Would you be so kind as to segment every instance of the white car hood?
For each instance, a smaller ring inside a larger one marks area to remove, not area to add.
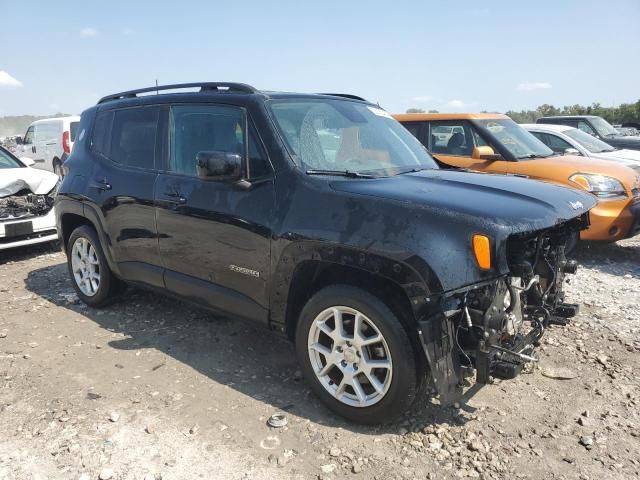
[[[640,164],[640,151],[627,149],[621,149],[610,152],[602,152],[592,155],[599,158],[615,160],[626,160],[630,163],[636,166]]]
[[[0,198],[10,196],[24,189],[29,189],[32,193],[44,195],[52,191],[58,182],[59,178],[56,174],[47,171],[27,167],[21,168],[0,169]]]

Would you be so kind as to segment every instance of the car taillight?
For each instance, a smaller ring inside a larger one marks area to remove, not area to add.
[[[70,140],[70,135],[68,131],[64,131],[62,139],[63,149],[65,153],[69,154],[71,153]]]

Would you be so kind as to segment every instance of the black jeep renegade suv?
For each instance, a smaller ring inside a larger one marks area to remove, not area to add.
[[[318,396],[334,411],[360,423],[384,422],[407,409],[430,379],[445,404],[459,396],[463,377],[476,369],[478,382],[487,383],[491,376],[509,378],[518,374],[547,325],[575,315],[577,306],[563,302],[563,276],[575,270],[575,263],[565,259],[564,244],[573,233],[588,226],[588,211],[595,203],[589,194],[521,178],[440,169],[416,139],[381,108],[352,95],[271,93],[234,83],[201,83],[143,89],[108,96],[82,114],[78,136],[55,202],[58,229],[67,255],[70,274],[80,299],[97,308],[112,298],[123,281],[163,291],[228,314],[258,321],[293,338],[304,376]],[[174,92],[185,87],[199,91]]]

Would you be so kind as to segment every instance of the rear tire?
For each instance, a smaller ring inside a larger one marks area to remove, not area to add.
[[[378,424],[390,421],[405,412],[415,400],[425,372],[419,362],[406,331],[399,319],[380,299],[361,289],[345,285],[336,285],[323,288],[311,298],[302,310],[295,338],[297,356],[304,376],[311,388],[331,410],[352,421],[364,424]]]
[[[78,296],[83,302],[92,307],[102,307],[111,302],[120,289],[121,283],[110,270],[96,232],[93,228],[87,225],[81,225],[72,232],[66,247],[68,269],[71,277],[74,288]]]

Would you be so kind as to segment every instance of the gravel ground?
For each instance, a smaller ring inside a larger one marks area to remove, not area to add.
[[[325,409],[300,379],[291,343],[264,329],[229,318],[221,318],[160,295],[129,289],[117,303],[101,311],[80,305],[70,283],[63,254],[48,245],[0,254],[0,479],[247,479],[281,478],[444,479],[452,478],[619,479],[640,477],[640,353],[640,240],[630,240],[614,245],[581,245],[576,253],[582,267],[568,286],[569,300],[584,303],[580,314],[568,327],[556,327],[547,332],[539,350],[540,364],[515,380],[499,382],[471,392],[459,408],[440,409],[435,399],[425,398],[399,422],[373,427],[351,425]],[[289,425],[277,430],[266,425],[267,418],[276,411],[285,411]]]

